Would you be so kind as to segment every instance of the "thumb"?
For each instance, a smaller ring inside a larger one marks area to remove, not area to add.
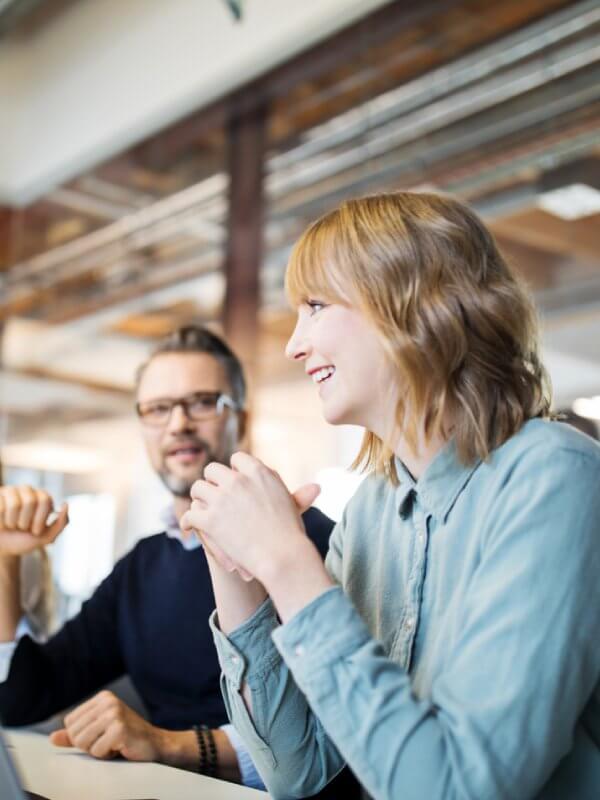
[[[49,738],[52,744],[59,747],[72,747],[73,745],[66,729],[61,729],[51,733]]]
[[[318,484],[310,483],[301,487],[294,492],[292,496],[299,511],[303,513],[310,507],[321,492],[321,488]]]
[[[57,513],[56,519],[47,527],[43,537],[45,544],[52,544],[69,522],[68,513],[68,503],[63,503]]]

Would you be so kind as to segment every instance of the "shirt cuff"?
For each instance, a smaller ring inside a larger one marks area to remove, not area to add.
[[[11,642],[0,643],[0,683],[5,682],[9,674],[12,657],[17,644],[16,640]]]
[[[18,624],[14,641],[2,643],[0,643],[0,683],[5,682],[8,676],[13,655],[19,640],[22,636],[27,635],[34,640],[36,640],[29,619],[24,615]]]
[[[242,739],[234,726],[230,724],[221,725],[221,730],[225,733],[236,753],[242,781],[243,785],[254,789],[265,790],[266,788],[250,756]]]
[[[283,659],[291,670],[298,685],[301,689],[308,684],[312,676],[329,668],[337,661],[353,654],[372,639],[370,632],[350,600],[339,586],[335,586],[318,596],[272,633],[272,639]]]
[[[255,680],[262,684],[262,679],[281,658],[271,639],[272,632],[280,625],[272,601],[268,597],[251,616],[227,637],[219,630],[216,610],[210,615],[209,622],[213,636],[221,669],[227,680],[238,692],[245,680],[251,689]]]

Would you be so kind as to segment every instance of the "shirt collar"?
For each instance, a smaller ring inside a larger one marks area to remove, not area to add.
[[[422,506],[440,522],[444,523],[458,497],[480,464],[480,459],[469,465],[462,464],[457,457],[455,444],[452,439],[440,451],[435,457],[419,480],[415,481],[399,459],[395,461],[397,473],[400,481],[396,496],[399,510],[401,514],[408,513],[408,498],[412,495],[417,495]]]
[[[185,550],[194,550],[202,546],[201,541],[194,535],[184,537],[179,526],[173,505],[171,504],[164,508],[160,514],[161,521],[165,529],[166,535],[179,541]]]

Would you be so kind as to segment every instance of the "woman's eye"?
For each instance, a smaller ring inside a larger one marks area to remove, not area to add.
[[[307,300],[307,306],[309,307],[311,315],[315,314],[325,308],[325,304],[321,302],[312,300]]]

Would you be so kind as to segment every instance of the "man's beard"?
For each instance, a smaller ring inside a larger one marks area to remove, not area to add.
[[[195,436],[192,443],[197,447],[202,450],[205,456],[204,462],[195,475],[189,477],[185,477],[174,474],[170,471],[164,463],[162,468],[158,472],[159,477],[170,493],[177,497],[190,499],[191,488],[196,481],[204,477],[204,469],[209,463],[214,462],[225,464],[228,463],[230,457],[229,448],[225,447],[226,453],[218,453],[212,450],[206,441]],[[190,442],[190,437],[185,437],[186,442]]]
[[[165,470],[160,470],[158,474],[161,480],[170,493],[177,497],[189,499],[192,486],[195,481],[203,476],[203,473],[196,478],[192,479],[187,479],[176,476]]]

